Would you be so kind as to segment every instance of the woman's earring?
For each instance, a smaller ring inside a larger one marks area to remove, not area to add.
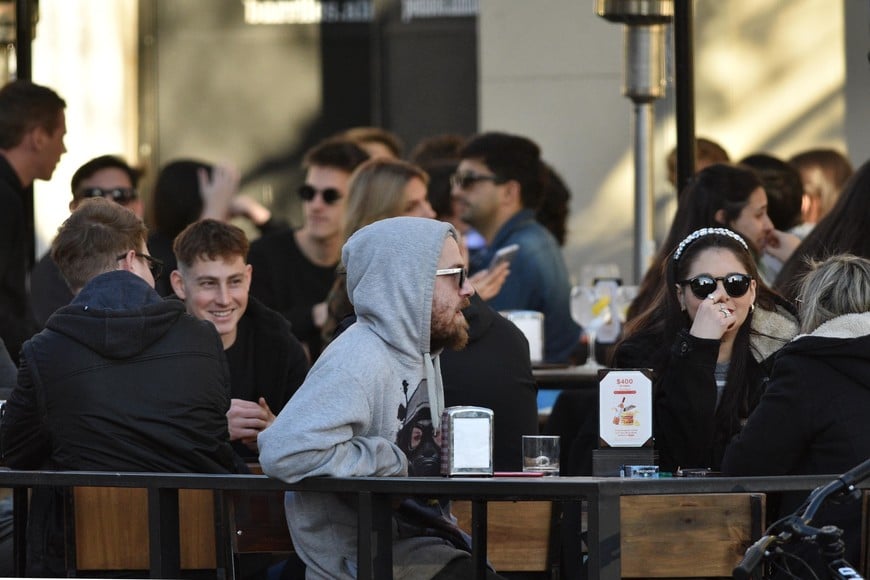
[[[756,307],[755,303],[752,303],[750,306],[750,313],[754,312],[754,311]]]

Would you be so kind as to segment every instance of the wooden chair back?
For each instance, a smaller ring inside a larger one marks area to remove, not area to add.
[[[74,568],[78,570],[147,570],[149,566],[149,547],[147,490],[135,488],[73,487],[73,504],[75,555]],[[210,490],[179,490],[180,554],[182,569],[213,569],[217,568],[214,503],[214,492]]]
[[[226,494],[229,515],[230,533],[232,540],[233,554],[256,553],[289,553],[295,551],[289,531],[284,508],[284,491],[268,492],[255,492],[233,491]],[[247,463],[250,474],[262,475],[263,471],[258,463]]]
[[[652,578],[731,577],[733,568],[739,561],[750,544],[761,535],[764,525],[765,495],[756,493],[624,496],[620,500],[621,568],[623,578]]]
[[[487,557],[497,572],[549,572],[549,547],[552,516],[552,501],[526,501],[508,502],[489,502],[487,509]],[[461,528],[467,531],[471,530],[471,501],[453,501],[451,509]]]
[[[256,553],[289,553],[295,550],[289,531],[284,509],[284,492],[254,492],[235,491],[227,493],[229,511],[230,532],[232,540],[233,554]]]

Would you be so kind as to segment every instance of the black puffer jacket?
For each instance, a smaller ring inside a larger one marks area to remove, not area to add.
[[[870,422],[866,419],[870,405],[870,313],[842,315],[825,323],[809,335],[801,336],[784,347],[777,356],[768,388],[743,430],[727,448],[721,470],[729,475],[775,475],[840,474],[870,458]],[[858,561],[861,535],[860,506],[855,502],[844,502],[840,505],[830,505],[819,513],[815,521],[818,525],[833,524],[843,528],[847,550],[846,559],[855,565]],[[806,494],[785,496],[782,512],[788,513],[795,509]]]
[[[45,329],[24,345],[18,384],[7,403],[0,440],[7,465],[21,469],[90,470],[225,473],[235,471],[225,415],[229,407],[229,375],[220,340],[213,326],[187,315],[181,302],[164,300],[140,278],[126,271],[114,271],[95,277],[70,304],[50,316]],[[33,494],[28,532],[29,570],[34,574],[61,573],[62,544],[55,493]]]

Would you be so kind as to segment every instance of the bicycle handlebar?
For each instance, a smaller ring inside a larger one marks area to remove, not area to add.
[[[829,483],[814,490],[798,511],[774,524],[767,530],[767,534],[757,541],[748,549],[738,565],[733,571],[733,577],[738,580],[748,580],[753,572],[762,562],[772,546],[785,544],[793,538],[802,538],[813,534],[816,530],[810,526],[817,511],[829,498],[837,494],[851,491],[857,484],[870,477],[870,457],[860,464],[841,475]],[[777,534],[772,533],[778,528],[785,528]]]
[[[736,580],[749,580],[753,571],[760,565],[770,546],[778,541],[780,537],[773,535],[765,535],[748,548],[742,560],[733,571],[733,578]]]

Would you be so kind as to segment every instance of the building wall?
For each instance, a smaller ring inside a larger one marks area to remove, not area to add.
[[[633,170],[631,101],[620,96],[623,62],[622,27],[596,16],[592,0],[482,0],[479,22],[481,128],[512,131],[530,136],[541,145],[544,155],[566,179],[573,193],[570,235],[565,254],[571,273],[578,278],[583,264],[616,261],[628,282],[632,276]],[[846,151],[847,126],[851,126],[849,144],[853,162],[860,163],[867,154],[865,124],[851,121],[866,118],[866,81],[867,20],[865,3],[836,3],[829,0],[779,0],[727,1],[700,0],[695,3],[695,40],[696,134],[718,140],[735,160],[761,150],[784,158],[812,146],[831,146]],[[656,104],[654,160],[656,194],[662,206],[675,195],[666,181],[664,158],[676,142],[672,83],[665,98]],[[846,89],[844,4],[851,13],[865,11],[863,18],[849,16],[849,22],[856,38],[850,59],[863,58],[861,89]],[[846,94],[854,105],[846,120]],[[673,52],[668,61],[673,82]]]
[[[480,0],[478,27],[478,127],[528,134],[542,145],[545,157],[563,175],[573,192],[569,242],[564,251],[572,273],[578,277],[583,263],[616,262],[630,281],[633,215],[632,106],[620,93],[623,60],[621,27],[595,15],[593,0]],[[696,132],[720,141],[735,159],[760,149],[785,157],[812,146],[832,146],[847,150],[856,166],[870,156],[868,92],[867,2],[818,0],[697,0],[696,5]],[[92,156],[112,152],[136,162],[154,151],[140,151],[138,110],[137,45],[137,9],[142,0],[40,0],[40,19],[34,44],[34,80],[55,88],[68,101],[68,150],[50,183],[37,182],[39,248],[43,251],[67,212],[70,174]],[[674,195],[664,176],[664,157],[675,144],[673,86],[657,105],[654,160],[656,194],[664,207]],[[173,155],[201,154],[219,160],[236,157],[238,136],[217,128],[212,140],[192,140],[193,130],[179,131],[174,138],[153,144]],[[163,38],[171,46],[202,44],[206,54],[230,63],[241,54],[237,47],[264,41],[237,30],[232,47],[212,43],[201,34],[208,23],[219,22],[214,15],[179,37]],[[260,138],[281,127],[289,143],[299,139],[300,126],[281,118],[269,125],[269,109],[250,112]],[[222,77],[207,78],[207,90],[190,101],[190,95],[163,95],[164,107],[206,100],[209,92],[234,90],[233,81]],[[315,108],[319,86],[305,85],[292,99],[303,107]],[[191,118],[220,119],[223,110],[202,106]],[[262,147],[257,139],[242,148],[242,166]],[[268,91],[269,86],[246,81],[247,94]],[[210,69],[184,62],[191,79]],[[241,2],[225,0],[219,3],[238,11]],[[181,14],[192,2],[177,2],[176,12]],[[173,50],[166,50],[161,58],[171,62]],[[298,60],[300,71],[311,67]]]

